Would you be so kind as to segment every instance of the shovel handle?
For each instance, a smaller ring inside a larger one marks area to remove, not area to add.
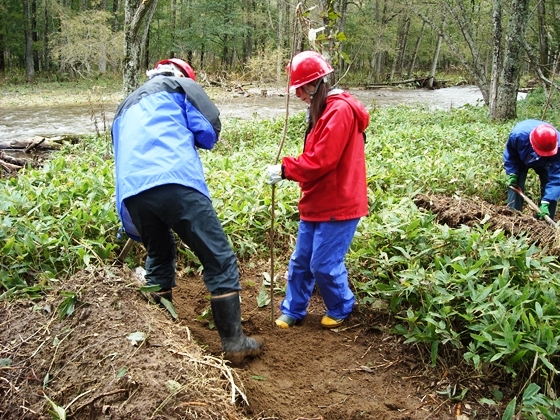
[[[134,240],[130,238],[128,238],[128,239],[117,259],[119,262],[124,263],[125,260],[134,244]]]
[[[521,196],[526,203],[534,210],[538,213],[542,212],[541,211],[539,207],[523,193],[521,189],[518,187],[509,186],[510,189],[514,191]],[[556,227],[557,226],[553,219],[546,215],[545,214],[544,218],[547,222]]]

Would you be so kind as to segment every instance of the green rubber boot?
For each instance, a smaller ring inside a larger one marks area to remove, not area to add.
[[[225,354],[224,356],[234,364],[240,364],[245,358],[258,356],[262,353],[263,345],[263,340],[260,338],[254,338],[245,336],[242,330],[240,301],[238,292],[233,292],[225,295],[217,296],[211,298],[211,305],[214,321],[222,342],[222,348]]]

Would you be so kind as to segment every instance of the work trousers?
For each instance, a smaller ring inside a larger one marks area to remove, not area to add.
[[[175,277],[176,243],[173,233],[174,231],[198,258],[203,267],[203,277],[206,286],[212,297],[241,290],[238,271],[237,261],[209,198],[196,190],[176,184],[168,184],[150,189],[124,200],[135,226],[147,251],[146,272],[147,285],[159,285],[163,291],[176,286]]]
[[[302,319],[307,313],[307,308],[316,282],[327,309],[326,314],[335,319],[345,319],[352,311],[355,300],[354,293],[349,289],[347,268],[344,261],[360,219],[353,220],[330,222],[310,222],[300,221],[295,250],[290,260],[288,268],[288,276],[285,299],[281,302],[280,309],[282,313],[297,320]]]
[[[541,200],[545,193],[545,187],[549,180],[548,167],[546,166],[531,168],[523,165],[519,170],[517,181],[517,184],[522,191],[524,191],[525,184],[529,169],[533,169],[538,176],[540,181],[540,188]],[[522,197],[514,191],[508,188],[507,202],[509,209],[521,211],[523,207],[524,202]],[[557,201],[551,201],[549,203],[550,218],[554,219],[557,205]]]

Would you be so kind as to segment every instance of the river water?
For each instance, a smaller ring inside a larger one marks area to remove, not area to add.
[[[89,105],[66,105],[43,107],[0,108],[0,141],[24,140],[37,135],[46,136],[69,134],[90,134],[109,130],[118,103],[104,103],[102,109],[92,110]],[[433,90],[385,88],[372,90],[348,90],[368,108],[395,106],[400,104],[421,105],[434,109],[448,110],[466,105],[482,105],[482,96],[477,86],[460,86]],[[238,95],[215,101],[223,119],[231,118],[248,119],[266,119],[286,115],[286,97],[281,95],[281,91],[267,91],[267,96],[262,96],[260,89],[253,91],[249,90],[247,95]],[[289,100],[290,114],[305,110],[306,104],[292,95]]]

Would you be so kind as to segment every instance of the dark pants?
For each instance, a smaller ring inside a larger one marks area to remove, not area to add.
[[[517,210],[521,211],[523,206],[524,201],[522,197],[514,191],[508,188],[508,195],[507,199],[509,208],[513,210]],[[539,177],[540,183],[540,188],[541,200],[545,193],[545,187],[549,180],[548,171],[548,167],[544,166],[545,167],[538,167],[532,168]],[[529,168],[530,167],[523,167],[519,170],[517,182],[520,189],[524,191],[525,184]],[[557,201],[550,201],[549,206],[550,217],[554,220],[557,205]]]
[[[206,286],[212,297],[235,291],[241,290],[236,259],[210,200],[198,191],[176,184],[170,184],[153,188],[126,199],[125,203],[135,226],[147,251],[146,270],[147,285],[159,285],[163,291],[175,286],[175,269],[176,247],[173,230],[179,237],[199,259],[204,269],[203,275]]]

